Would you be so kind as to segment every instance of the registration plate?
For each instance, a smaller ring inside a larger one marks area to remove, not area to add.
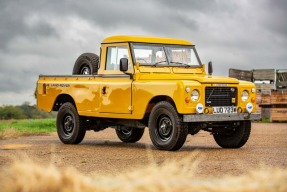
[[[213,107],[213,114],[220,114],[233,113],[237,113],[236,107],[230,106],[232,107]]]

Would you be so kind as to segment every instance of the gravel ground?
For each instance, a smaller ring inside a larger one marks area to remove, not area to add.
[[[87,132],[85,139],[80,145],[65,145],[60,142],[56,133],[39,136],[32,136],[0,141],[0,168],[8,165],[13,162],[13,159],[20,159],[27,157],[40,164],[54,164],[59,167],[67,167],[71,166],[88,175],[114,175],[153,163],[160,164],[166,160],[180,160],[184,158],[190,158],[190,161],[196,161],[198,164],[195,170],[196,175],[201,177],[215,177],[225,175],[239,175],[245,172],[263,165],[287,168],[287,123],[253,123],[252,128],[251,135],[246,145],[239,149],[221,149],[215,142],[213,138],[209,133],[202,131],[193,136],[189,135],[185,144],[179,151],[174,152],[164,151],[160,151],[154,148],[149,138],[148,130],[146,129],[143,138],[137,143],[132,144],[122,143],[117,137],[114,129],[107,129],[101,132]]]

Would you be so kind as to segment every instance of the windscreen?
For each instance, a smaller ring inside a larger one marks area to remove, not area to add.
[[[165,66],[167,65],[172,66],[197,67],[201,65],[195,49],[194,46],[185,46],[173,45],[151,44],[133,44],[132,46],[134,58],[135,61],[140,63],[142,65],[148,65],[155,66],[160,65]]]

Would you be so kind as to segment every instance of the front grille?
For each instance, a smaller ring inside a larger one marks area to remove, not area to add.
[[[205,90],[205,105],[210,107],[211,106],[236,106],[237,102],[237,88],[235,87],[206,87]]]

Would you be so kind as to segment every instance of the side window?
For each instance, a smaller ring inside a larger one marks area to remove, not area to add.
[[[120,70],[119,63],[120,65],[120,60],[121,58],[125,58],[129,59],[128,55],[128,48],[125,46],[120,46],[118,47],[108,47],[107,50],[106,66],[106,70]],[[130,64],[130,61],[129,62]],[[129,66],[130,68],[130,65]]]

